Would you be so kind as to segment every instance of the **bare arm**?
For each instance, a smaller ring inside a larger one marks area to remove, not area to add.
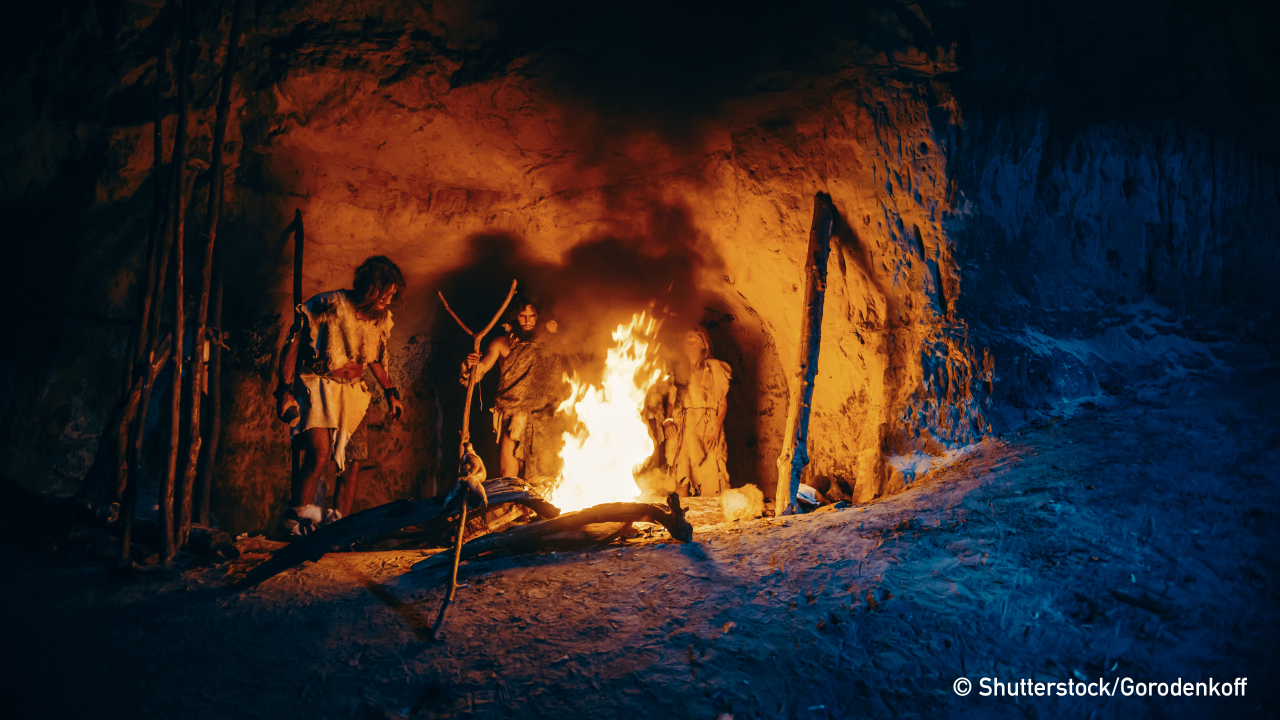
[[[380,362],[372,362],[367,365],[384,391],[394,389],[394,385],[384,367]],[[403,412],[403,405],[397,394],[389,394],[388,398],[390,406],[390,416],[394,419],[400,417]]]
[[[277,417],[284,422],[290,422],[298,415],[298,405],[290,390],[295,378],[301,331],[300,325],[290,335],[281,351],[277,375],[278,383],[275,395],[277,402]]]
[[[483,357],[476,353],[469,354],[463,368],[464,378],[467,373],[469,367],[474,366],[478,369],[476,377],[477,382],[490,370],[500,357],[506,357],[510,351],[510,340],[505,337],[498,337],[491,342],[487,351]]]

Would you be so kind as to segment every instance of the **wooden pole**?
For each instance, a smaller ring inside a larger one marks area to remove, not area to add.
[[[180,38],[177,79],[179,101],[173,165],[173,173],[175,180],[173,228],[174,322],[174,344],[169,456],[165,475],[162,481],[159,509],[162,532],[162,557],[165,562],[172,560],[177,551],[174,522],[175,498],[175,484],[181,435],[181,396],[184,341],[184,286],[183,247],[187,198],[184,173],[187,136],[189,68],[188,7],[190,1],[180,1],[179,14]]]
[[[209,374],[208,391],[210,399],[210,418],[209,441],[206,449],[200,484],[201,494],[199,509],[199,523],[206,527],[210,527],[210,507],[213,476],[220,439],[221,419],[221,401],[220,389],[222,341],[222,312],[224,276],[224,264],[220,254],[215,256],[214,282],[212,303],[213,321],[213,332],[208,370]]]
[[[831,233],[834,225],[835,210],[829,195],[817,192],[805,266],[806,280],[805,306],[797,364],[797,374],[801,384],[793,398],[789,412],[790,428],[777,462],[779,473],[775,499],[775,513],[790,514],[798,512],[796,499],[803,472],[809,461],[807,440],[812,399],[817,375]]]
[[[163,47],[157,57],[153,118],[153,170],[156,184],[154,198],[155,205],[152,232],[156,251],[152,258],[147,293],[144,299],[136,364],[144,359],[149,363],[153,361],[163,303],[171,245],[166,242],[169,207],[165,191],[166,181],[162,178],[163,156],[163,73],[167,63],[167,51]],[[121,561],[128,561],[130,554],[133,522],[141,467],[140,458],[154,377],[150,377],[143,383],[137,410],[129,431],[129,442],[120,461],[125,464],[117,484],[121,503]]]
[[[457,572],[460,561],[467,518],[467,499],[468,487],[455,488],[461,492],[461,506],[448,593],[443,602],[432,632],[433,639],[439,639],[447,617],[447,613],[455,598],[457,589]],[[506,310],[517,291],[517,281],[513,280],[510,289],[499,310],[480,332],[474,333],[467,327],[449,305],[442,292],[437,292],[446,309],[464,331],[473,337],[473,351],[479,353],[483,338],[496,324]],[[469,373],[463,419],[459,457],[461,470],[461,461],[466,455],[469,444],[469,429],[471,402],[475,385],[478,379],[477,366],[472,366]],[[477,456],[475,462],[480,462]]]
[[[303,218],[300,209],[295,209],[295,215],[292,224],[294,240],[293,306],[295,310],[303,302],[302,289],[304,253],[305,243],[304,239]],[[296,493],[292,486],[300,481],[298,477],[302,460],[302,450],[294,446],[291,437],[290,446],[291,470],[291,495]],[[312,502],[310,498],[300,499],[301,487],[295,490],[303,505]],[[297,376],[295,367],[294,377],[296,381]]]
[[[229,110],[231,86],[234,76],[240,27],[240,0],[232,0],[232,17],[218,101],[216,106],[211,155],[211,174],[206,221],[200,292],[195,314],[190,374],[189,446],[183,477],[177,542],[180,547],[185,544],[190,530],[195,494],[199,494],[202,499],[208,494],[204,487],[196,488],[196,479],[202,442],[201,429],[201,407],[204,390],[204,354],[215,242],[224,185],[224,173],[222,152]]]
[[[501,307],[488,324],[478,333],[472,332],[461,320],[448,304],[442,293],[437,292],[446,309],[465,332],[473,337],[473,352],[479,353],[483,338],[496,324],[506,310],[517,290],[517,281],[513,280],[510,290],[503,302]],[[469,441],[469,420],[472,397],[477,380],[477,369],[474,365],[469,373],[464,412],[459,457],[464,455],[466,446]]]

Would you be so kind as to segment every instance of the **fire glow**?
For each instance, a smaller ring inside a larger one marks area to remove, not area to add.
[[[557,408],[557,412],[566,414],[571,424],[564,436],[563,469],[550,501],[562,510],[573,511],[603,503],[633,501],[641,494],[633,473],[653,455],[655,448],[643,416],[646,392],[664,374],[656,359],[657,344],[649,339],[656,328],[655,321],[644,312],[634,316],[630,323],[620,325],[613,333],[614,346],[607,351],[604,373],[599,387],[581,381],[576,374],[564,377],[572,389],[571,396]]]

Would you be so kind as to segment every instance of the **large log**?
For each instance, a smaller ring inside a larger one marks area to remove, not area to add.
[[[238,591],[254,586],[284,571],[308,561],[318,560],[327,553],[337,551],[356,543],[407,527],[438,521],[446,522],[457,513],[468,487],[460,483],[450,495],[415,501],[401,500],[359,512],[328,525],[274,553],[271,558],[254,568],[231,589]],[[544,517],[555,517],[560,511],[527,489],[496,480],[484,483],[490,506],[508,503],[526,504]]]
[[[793,395],[788,414],[789,430],[777,461],[779,474],[775,497],[775,513],[790,514],[798,511],[796,497],[803,473],[810,459],[808,453],[808,434],[811,405],[817,375],[830,243],[836,212],[830,197],[825,193],[817,193],[805,265],[806,281],[804,316],[802,323],[797,365],[797,374],[801,385]]]
[[[483,557],[487,559],[504,557],[547,549],[549,540],[556,536],[579,530],[589,525],[604,523],[622,523],[645,522],[662,524],[677,541],[688,542],[692,540],[692,527],[684,518],[678,495],[673,492],[668,498],[668,509],[649,503],[607,503],[514,528],[502,533],[489,534],[474,539],[464,545],[460,554],[463,561]],[[413,572],[426,571],[448,566],[452,561],[451,554],[441,553],[416,563],[412,568]],[[606,539],[612,541],[612,536],[605,535]]]

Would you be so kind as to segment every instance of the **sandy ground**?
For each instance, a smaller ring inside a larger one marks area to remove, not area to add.
[[[959,462],[916,481],[908,492],[870,505],[803,516],[700,527],[691,545],[649,540],[588,551],[466,565],[446,642],[430,642],[427,631],[440,603],[442,572],[409,573],[420,551],[334,554],[236,596],[223,589],[234,569],[224,565],[133,581],[112,578],[101,564],[60,562],[8,550],[3,581],[4,696],[14,717],[353,718],[511,717],[604,718],[836,718],[865,716],[1138,717],[1272,717],[1277,713],[1277,569],[1280,370],[1182,377],[1082,404],[1078,414],[988,442]],[[1229,681],[1248,677],[1245,698],[1124,697],[1114,684],[1115,697],[980,697],[982,677],[1008,682]],[[974,683],[967,698],[952,692],[959,676]]]

